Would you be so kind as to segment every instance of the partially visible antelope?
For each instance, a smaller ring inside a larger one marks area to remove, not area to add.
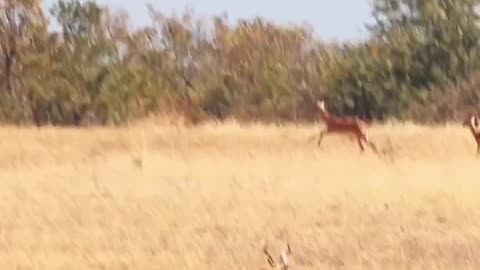
[[[480,119],[476,116],[472,114],[470,114],[465,120],[463,123],[463,126],[468,126],[477,144],[477,154],[480,155]]]
[[[290,267],[290,257],[292,253],[291,250],[290,246],[288,242],[286,242],[284,250],[280,253],[279,260],[280,261],[276,262],[268,251],[268,247],[266,245],[263,250],[263,251],[266,257],[268,263],[272,269],[277,270],[288,270]]]
[[[326,129],[321,131],[319,137],[318,141],[317,146],[320,147],[323,137],[327,134],[332,133],[347,135],[354,135],[362,152],[366,149],[365,148],[361,141],[363,141],[369,145],[374,151],[378,155],[378,150],[375,144],[369,141],[366,128],[366,123],[360,119],[356,117],[341,117],[333,115],[328,112],[325,107],[325,102],[322,100],[318,100],[316,104],[320,111],[320,117],[326,125]]]

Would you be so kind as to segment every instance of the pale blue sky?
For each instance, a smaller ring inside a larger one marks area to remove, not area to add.
[[[258,15],[272,20],[278,23],[307,23],[313,26],[316,34],[319,38],[327,40],[357,40],[367,35],[363,25],[371,20],[371,0],[266,0],[149,0],[95,0],[100,4],[106,4],[114,8],[123,8],[127,10],[136,25],[140,25],[148,23],[148,15],[145,7],[147,3],[153,3],[156,8],[163,12],[167,13],[183,11],[186,6],[192,7],[197,15],[204,16],[217,15],[224,12],[227,13],[231,22],[235,22],[240,18],[251,18]],[[47,6],[51,5],[56,0],[45,0]]]

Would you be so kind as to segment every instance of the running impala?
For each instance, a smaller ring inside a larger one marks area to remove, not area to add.
[[[469,127],[470,130],[477,144],[477,154],[480,155],[480,121],[478,117],[472,114],[468,116],[463,123],[463,125]]]
[[[368,138],[366,127],[366,123],[360,119],[356,117],[342,117],[333,115],[328,112],[325,107],[325,102],[322,100],[318,100],[316,104],[320,111],[320,117],[326,125],[326,129],[321,131],[320,134],[317,146],[320,147],[323,137],[328,134],[340,134],[349,136],[354,135],[362,152],[366,149],[362,143],[362,140],[373,149],[376,154],[378,154],[378,150],[374,143],[370,142]]]

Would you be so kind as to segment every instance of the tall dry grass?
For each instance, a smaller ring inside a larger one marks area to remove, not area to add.
[[[384,153],[380,158],[370,152],[361,154],[355,142],[342,137],[326,136],[320,149],[315,147],[316,128],[311,126],[290,126],[280,127],[260,125],[243,126],[236,123],[190,127],[163,122],[141,124],[127,128],[109,129],[63,129],[53,128],[35,129],[7,127],[0,128],[0,269],[259,269],[267,265],[262,253],[262,246],[266,243],[276,252],[285,237],[293,247],[293,269],[479,269],[480,265],[480,178],[480,158],[475,157],[475,144],[467,129],[458,126],[434,127],[420,127],[408,124],[373,127],[370,137]]]

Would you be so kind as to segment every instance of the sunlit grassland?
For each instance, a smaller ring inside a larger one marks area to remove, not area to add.
[[[422,127],[409,124],[373,126],[370,136],[383,154],[379,157],[369,151],[361,154],[355,141],[337,136],[326,136],[320,149],[315,142],[319,128],[312,126],[241,125],[237,123],[212,124],[190,127],[161,121],[144,123],[125,128],[64,129],[49,127],[43,129],[6,127],[0,129],[0,264],[3,269],[257,269],[267,266],[261,249],[266,242],[275,253],[285,238],[291,242],[294,269],[480,269],[480,158],[476,158],[476,146],[468,130],[459,126]]]

